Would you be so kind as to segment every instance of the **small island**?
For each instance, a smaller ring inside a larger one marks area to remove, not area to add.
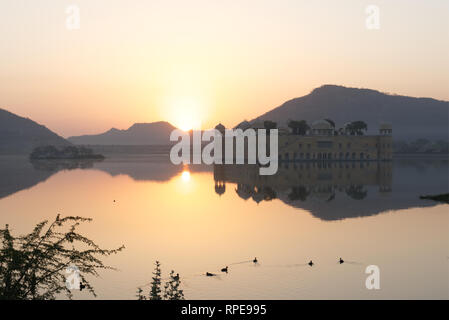
[[[53,146],[41,146],[34,149],[29,156],[31,160],[42,160],[65,159],[89,159],[102,160],[106,157],[100,154],[94,154],[92,149],[80,146],[68,146],[60,148]]]

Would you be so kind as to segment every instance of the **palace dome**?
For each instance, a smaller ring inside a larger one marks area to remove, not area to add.
[[[323,120],[318,120],[312,123],[312,126],[311,124],[312,129],[325,130],[331,130],[333,129],[332,125],[329,121],[322,119]]]
[[[226,129],[225,126],[220,123],[216,126],[215,125],[215,129],[219,131],[219,132],[223,134],[224,133]]]

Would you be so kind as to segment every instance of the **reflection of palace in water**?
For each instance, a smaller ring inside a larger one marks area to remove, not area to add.
[[[271,176],[260,176],[258,165],[214,165],[215,192],[220,195],[224,194],[229,189],[234,190],[239,197],[245,200],[251,199],[257,203],[278,199],[291,206],[313,211],[322,211],[326,207],[334,212],[328,218],[322,217],[324,219],[339,219],[349,216],[369,215],[379,212],[373,212],[356,203],[361,203],[371,192],[376,197],[388,197],[392,190],[392,162],[365,162],[305,162],[283,163],[276,174]],[[234,189],[226,188],[226,183],[236,184]],[[341,205],[347,206],[344,212],[339,212]],[[355,207],[359,207],[359,211],[353,212]]]
[[[201,165],[177,166],[170,163],[167,159],[151,158],[116,158],[98,162],[84,161],[40,161],[31,163],[26,157],[0,157],[0,200],[21,190],[30,188],[63,170],[82,169],[98,170],[114,176],[124,175],[136,181],[168,182],[186,169],[192,173],[213,171],[214,187],[217,194],[235,198],[237,207],[243,201],[254,202],[260,204],[272,200],[281,201],[285,206],[306,210],[316,217],[323,220],[333,220],[374,215],[384,212],[410,208],[441,205],[437,202],[419,199],[419,195],[447,193],[449,187],[447,178],[449,168],[447,159],[397,159],[393,161],[321,161],[281,162],[277,174],[270,176],[260,176],[258,165],[217,165],[213,166]]]
[[[271,176],[264,176],[259,174],[259,167],[255,165],[214,165],[214,171],[215,189],[218,194],[223,194],[226,190],[226,182],[237,183],[236,193],[245,200],[251,198],[255,201],[269,200],[275,197],[276,191],[290,191],[290,199],[305,199],[309,197],[315,197],[330,201],[336,192],[344,192],[354,199],[364,199],[364,186],[376,186],[381,193],[391,192],[392,172],[391,162],[303,162],[299,163],[286,163],[281,166],[276,174]]]

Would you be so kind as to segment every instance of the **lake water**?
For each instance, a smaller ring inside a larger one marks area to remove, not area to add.
[[[126,250],[103,261],[119,270],[101,272],[101,277],[92,281],[100,299],[134,299],[138,286],[148,292],[155,260],[160,260],[165,278],[171,269],[180,274],[186,299],[388,299],[421,298],[449,299],[449,205],[420,199],[418,195],[448,193],[448,159],[396,159],[392,162],[302,163],[282,165],[275,176],[259,176],[255,166],[172,166],[165,156],[113,156],[99,163],[53,162],[30,163],[26,158],[0,157],[0,225],[9,224],[14,233],[28,233],[36,223],[46,219],[54,219],[56,215],[77,215],[94,218],[92,222],[79,229],[103,247],[115,248],[125,244]],[[365,268],[376,264],[380,270],[380,290],[367,290]],[[83,292],[75,294],[74,298],[92,298]],[[229,274],[220,273],[220,268],[229,266]],[[205,277],[205,272],[218,273],[217,277]],[[251,261],[255,256],[260,261],[256,266]],[[316,265],[309,267],[306,263],[312,259]],[[344,264],[337,263],[340,256],[345,260]]]

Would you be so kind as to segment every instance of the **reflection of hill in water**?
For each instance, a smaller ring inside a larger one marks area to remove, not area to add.
[[[168,161],[163,161],[157,157],[153,158],[143,157],[141,159],[137,158],[124,158],[109,160],[103,162],[95,165],[95,169],[103,171],[108,173],[112,176],[122,175],[126,175],[137,181],[155,181],[162,182],[170,180],[174,176],[178,174],[182,171],[182,167],[173,165]]]
[[[164,182],[168,181],[175,176],[180,174],[183,169],[183,165],[173,165],[167,156],[145,156],[143,157],[127,157],[107,159],[101,163],[95,164],[94,169],[100,170],[108,173],[113,176],[120,175],[126,175],[137,181],[151,181]],[[210,171],[212,170],[211,166],[201,165],[189,165],[187,169],[191,172],[197,172]]]
[[[102,160],[82,159],[73,160],[67,159],[59,159],[57,160],[31,160],[30,163],[32,164],[33,168],[39,171],[46,171],[54,173],[62,170],[85,169],[93,168],[94,163],[103,161]]]
[[[61,170],[67,170],[81,168],[90,168],[94,165],[92,160],[40,160],[30,162],[27,157],[12,156],[0,157],[0,199],[8,196],[21,190],[30,188],[37,184],[46,180],[55,173]]]
[[[18,191],[32,187],[38,183],[46,180],[53,173],[49,172],[35,170],[27,158],[20,157],[0,157],[0,199],[8,196]]]
[[[245,200],[258,202],[278,199],[290,206],[307,210],[317,217],[324,220],[333,220],[374,215],[386,211],[415,207],[434,206],[436,202],[418,199],[421,194],[436,194],[448,192],[448,160],[434,159],[398,159],[392,162],[375,163],[377,162],[361,163],[356,162],[312,163],[283,164],[275,176],[260,176],[256,166],[248,165],[221,165],[211,166],[199,165],[189,166],[190,172],[207,172],[214,169],[215,191],[219,194],[235,190],[237,196]],[[137,181],[153,181],[164,182],[181,173],[183,167],[172,165],[167,158],[145,156],[141,158],[133,157],[111,158],[101,162],[94,162],[90,160],[73,161],[69,160],[46,160],[30,163],[28,159],[23,157],[0,157],[0,199],[44,181],[61,170],[82,169],[102,170],[113,176],[126,175]],[[234,185],[229,189],[229,183]]]
[[[323,220],[333,220],[374,215],[382,212],[416,207],[433,206],[435,202],[419,200],[419,195],[446,192],[448,188],[448,169],[447,160],[400,160],[393,162],[363,162],[291,163],[280,167],[276,175],[270,176],[260,176],[256,165],[216,165],[214,169],[215,190],[219,195],[225,192],[227,182],[236,183],[235,191],[239,197],[246,200],[251,199],[257,203],[274,199],[278,199],[290,206],[307,210],[317,217]]]
[[[85,169],[91,169],[103,171],[113,176],[122,175],[126,175],[137,181],[152,181],[163,182],[168,181],[175,176],[181,173],[184,167],[171,164],[167,157],[154,156],[136,157],[124,157],[107,159],[103,161],[93,160],[40,160],[31,162],[25,157],[6,157],[0,157],[0,199],[10,195],[21,190],[26,189],[46,180],[52,175],[62,170]],[[194,166],[189,166],[189,171],[193,172],[212,171],[211,166],[196,165]]]

